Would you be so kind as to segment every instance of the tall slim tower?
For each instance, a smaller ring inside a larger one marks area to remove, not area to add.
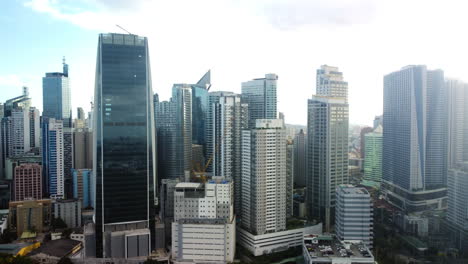
[[[405,67],[400,70],[389,74],[384,77],[383,150],[383,179],[382,186],[389,202],[407,213],[446,208],[447,143],[448,112],[447,105],[447,95],[444,85],[444,73],[440,70],[430,71],[423,65]]]
[[[282,119],[258,119],[255,128],[248,130],[243,130],[242,135],[242,213],[241,224],[244,229],[253,234],[260,235],[268,233],[286,230],[286,133]]]
[[[254,128],[256,124],[256,119],[277,119],[277,84],[278,76],[275,74],[266,74],[264,78],[253,79],[253,80],[242,83],[242,98],[243,102],[249,104],[249,127]]]
[[[64,121],[51,118],[42,123],[42,152],[43,178],[43,183],[44,193],[50,197],[65,198],[65,163],[64,156],[65,146],[63,122]]]
[[[209,152],[214,154],[208,158],[212,157],[213,171],[213,175],[223,177],[234,182],[234,190],[235,198],[234,207],[237,213],[240,213],[241,201],[241,160],[242,156],[241,149],[241,135],[243,129],[248,129],[248,105],[241,103],[241,95],[234,94],[220,96],[218,102],[212,105],[213,109],[212,121],[213,127],[213,138],[210,140],[212,149]]]
[[[448,94],[449,127],[448,140],[448,167],[451,168],[457,166],[457,164],[468,160],[468,108],[467,104],[468,100],[468,84],[458,80],[448,79],[445,84]]]
[[[294,166],[293,170],[294,180],[294,186],[301,187],[306,186],[306,180],[307,158],[307,143],[306,145],[307,140],[307,136],[302,129],[294,136]]]
[[[368,133],[364,136],[365,144],[365,151],[366,155],[364,159],[364,175],[362,185],[368,186],[376,188],[380,188],[380,184],[382,179],[382,151],[383,131],[382,127],[380,124],[372,133]]]
[[[63,72],[56,72],[46,73],[46,75],[43,79],[43,118],[53,118],[57,120],[64,120],[64,127],[71,127],[72,125],[71,93],[70,89],[68,73],[68,64],[66,64],[64,59],[63,64]]]
[[[323,222],[325,231],[329,232],[335,220],[336,187],[341,184],[347,184],[349,181],[348,168],[348,145],[349,107],[347,101],[347,82],[343,81],[342,73],[338,71],[338,67],[332,67],[324,65],[317,72],[317,95],[308,101],[308,123],[307,142],[308,146],[307,153],[307,161],[306,195],[308,210],[308,218]]]
[[[211,85],[211,72],[207,71],[203,76],[196,84],[191,84],[192,94],[192,140],[193,144],[201,145],[205,148],[206,140],[206,135],[205,137],[206,129],[206,123],[208,103],[208,92]]]
[[[95,210],[96,256],[101,257],[132,258],[149,255],[154,239],[154,224],[156,195],[155,184],[156,180],[155,161],[153,93],[152,91],[147,38],[135,35],[111,34],[100,34],[98,46],[94,112],[94,138],[93,171],[96,182],[96,206]]]
[[[178,155],[176,161],[176,165],[185,175],[185,171],[190,171],[192,167],[191,160],[192,162],[192,91],[190,85],[182,84],[174,84],[172,91],[172,99],[176,104],[175,114],[176,130],[176,149],[177,153],[183,153]]]

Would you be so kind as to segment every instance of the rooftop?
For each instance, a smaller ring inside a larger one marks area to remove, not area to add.
[[[369,194],[367,190],[365,188],[361,187],[356,187],[352,185],[348,184],[344,184],[339,186],[339,188],[344,192],[342,193],[349,194]]]
[[[74,248],[78,246],[81,242],[75,240],[67,239],[59,239],[57,240],[53,240],[48,242],[44,244],[40,247],[32,251],[30,255],[34,255],[42,253],[51,256],[59,257],[60,258],[66,256],[72,252]]]
[[[176,188],[201,188],[203,184],[201,183],[185,182],[181,182],[176,185]]]
[[[358,242],[354,243],[348,242],[343,242],[339,240],[333,235],[309,235],[304,237],[304,250],[307,249],[308,253],[311,258],[367,258],[371,259],[373,256],[369,249],[363,244]]]

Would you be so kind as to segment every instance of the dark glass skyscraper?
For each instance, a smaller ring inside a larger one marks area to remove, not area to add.
[[[96,245],[96,257],[123,257],[128,258],[148,255],[153,244],[150,235],[154,238],[155,194],[154,183],[156,182],[155,161],[153,94],[151,86],[148,46],[147,38],[134,35],[112,34],[101,34],[99,38],[96,73],[96,79],[94,111],[94,135],[93,172],[96,177],[96,206],[95,211]]]
[[[64,127],[71,127],[72,123],[71,95],[70,90],[68,74],[68,64],[66,64],[64,59],[63,64],[63,72],[58,72],[46,73],[46,75],[43,79],[43,118],[53,118],[57,120],[63,120]]]

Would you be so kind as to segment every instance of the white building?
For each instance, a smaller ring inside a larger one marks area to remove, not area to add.
[[[214,177],[205,184],[184,182],[176,184],[174,198],[174,221],[172,224],[172,254],[175,261],[180,262],[210,263],[211,262],[218,263],[233,262],[235,253],[235,219],[233,209],[234,195],[232,182],[221,177]]]
[[[345,242],[337,240],[334,236],[328,235],[318,235],[308,235],[303,237],[303,256],[306,264],[375,264],[375,259],[371,252],[366,245],[358,241],[354,242]]]
[[[242,134],[242,203],[241,222],[242,228],[253,234],[258,235],[282,231],[286,229],[286,134],[282,119],[258,119],[255,128],[248,130],[244,130]]]
[[[316,95],[321,96],[336,97],[345,98],[347,104],[348,90],[348,83],[344,81],[342,72],[339,72],[338,67],[335,67],[326,65],[322,65],[320,69],[317,70],[316,87]]]
[[[339,185],[336,190],[336,208],[335,212],[336,216],[335,221],[335,229],[338,239],[345,241],[360,241],[365,244],[368,248],[372,248],[373,240],[373,209],[370,195],[365,188],[355,187],[351,185]]]
[[[65,155],[65,149],[64,130],[63,121],[51,118],[43,124],[43,132],[46,132],[42,135],[43,144],[42,148],[43,162],[44,170],[43,168],[44,176],[48,184],[47,188],[49,193],[52,198],[63,198],[65,194],[65,163],[64,159]]]
[[[321,222],[318,225],[301,228],[265,234],[259,235],[255,235],[248,231],[241,228],[237,228],[237,237],[238,243],[248,250],[255,256],[259,256],[272,253],[284,251],[290,248],[296,247],[302,245],[304,236],[312,234],[321,234],[323,228]]]
[[[66,224],[68,228],[72,228],[81,227],[81,200],[55,200],[53,204],[53,214],[54,218],[61,218]]]

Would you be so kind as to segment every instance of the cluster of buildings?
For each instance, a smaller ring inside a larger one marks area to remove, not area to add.
[[[241,94],[225,91],[211,91],[211,74],[209,70],[196,84],[181,83],[172,85],[172,98],[166,101],[153,94],[147,38],[129,34],[100,34],[98,42],[95,95],[91,113],[86,117],[82,108],[78,108],[76,120],[72,118],[68,65],[63,62],[63,72],[46,74],[43,80],[43,114],[33,107],[26,87],[21,96],[6,101],[1,107],[0,187],[10,192],[0,196],[0,205],[10,210],[0,223],[7,221],[19,236],[33,232],[46,232],[53,222],[60,218],[69,227],[81,227],[82,231],[76,234],[83,246],[83,257],[90,261],[98,259],[144,259],[156,256],[158,251],[168,251],[172,260],[179,263],[192,262],[233,263],[239,245],[253,257],[301,247],[307,263],[373,263],[373,203],[369,188],[380,190],[384,198],[408,219],[431,210],[447,210],[447,220],[458,245],[466,244],[467,208],[465,203],[468,184],[468,106],[468,86],[460,81],[446,80],[441,70],[427,70],[425,66],[409,66],[384,77],[384,113],[374,121],[374,127],[360,131],[360,158],[350,158],[348,84],[337,67],[323,65],[316,72],[316,93],[308,101],[307,126],[300,129],[286,129],[285,116],[277,111],[277,74],[271,74],[242,83]],[[358,187],[353,184],[361,170],[363,174]]]

